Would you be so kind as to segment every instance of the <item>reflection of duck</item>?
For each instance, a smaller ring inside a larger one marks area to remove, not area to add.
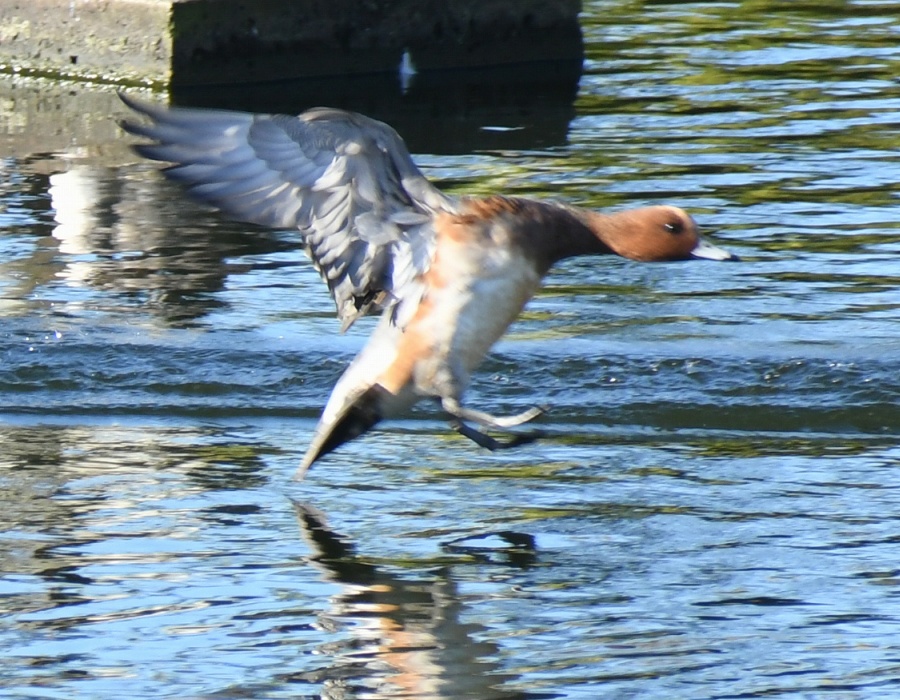
[[[322,513],[309,505],[294,503],[304,536],[312,550],[310,560],[323,571],[327,579],[341,585],[345,590],[333,600],[332,610],[324,616],[331,627],[336,622],[350,625],[355,639],[343,649],[336,645],[328,646],[336,664],[320,671],[316,678],[327,685],[332,677],[357,684],[361,697],[427,700],[474,698],[501,700],[548,698],[556,695],[526,693],[504,688],[514,677],[501,672],[487,660],[500,657],[498,648],[490,641],[475,641],[486,630],[481,624],[459,620],[463,608],[449,572],[438,572],[434,579],[423,580],[395,577],[358,557],[352,544],[329,528]]]
[[[691,216],[671,206],[646,207],[607,215],[560,204],[499,196],[450,198],[431,185],[414,164],[401,138],[389,126],[358,114],[320,107],[293,117],[150,106],[123,96],[124,103],[151,120],[150,126],[126,121],[124,129],[154,142],[136,147],[140,155],[175,164],[166,175],[187,185],[189,193],[237,218],[266,226],[299,228],[307,251],[328,285],[345,329],[363,314],[382,311],[382,318],[370,340],[335,386],[301,466],[301,475],[318,459],[386,418],[399,414],[424,397],[438,398],[457,431],[490,450],[520,442],[501,443],[470,426],[469,422],[503,431],[536,418],[542,411],[534,407],[516,415],[499,417],[461,405],[471,373],[539,287],[542,277],[556,261],[569,256],[613,254],[644,261],[702,258],[725,260],[734,256],[703,241]]]

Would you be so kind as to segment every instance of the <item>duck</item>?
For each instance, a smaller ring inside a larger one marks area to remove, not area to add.
[[[487,450],[507,449],[531,441],[536,434],[515,430],[539,417],[546,409],[538,405],[513,415],[497,415],[468,406],[462,399],[476,368],[530,300],[553,265],[568,257],[615,255],[637,261],[734,260],[738,257],[703,238],[693,217],[679,207],[662,204],[603,213],[555,201],[499,195],[450,197],[429,181],[417,167],[400,135],[385,123],[354,112],[324,107],[310,109],[296,116],[165,106],[119,94],[133,114],[119,123],[127,133],[143,140],[132,147],[139,156],[168,164],[163,174],[182,185],[189,197],[211,205],[230,218],[267,227],[298,230],[304,250],[328,287],[343,332],[365,315],[380,315],[370,338],[335,384],[295,476],[301,480],[314,463],[388,419],[401,416],[422,399],[436,400],[454,430]],[[506,434],[504,440],[486,432]]]

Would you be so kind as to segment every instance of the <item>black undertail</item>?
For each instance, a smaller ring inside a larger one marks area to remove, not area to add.
[[[347,407],[326,435],[319,435],[310,450],[307,454],[301,467],[301,476],[315,462],[347,442],[356,438],[368,431],[382,419],[381,404],[381,399],[388,391],[379,385],[374,385],[361,394]]]

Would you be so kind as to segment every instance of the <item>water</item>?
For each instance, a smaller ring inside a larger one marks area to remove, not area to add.
[[[449,432],[431,405],[318,463],[303,484],[290,481],[331,385],[369,333],[366,323],[338,337],[329,299],[289,233],[249,230],[187,203],[148,164],[136,161],[109,117],[123,114],[111,92],[88,86],[4,80],[0,113],[0,315],[0,437],[0,570],[0,696],[14,698],[818,698],[894,698],[900,695],[900,444],[899,273],[900,26],[895,3],[584,3],[584,73],[478,92],[458,76],[365,94],[306,85],[273,92],[294,111],[326,100],[386,118],[406,134],[424,170],[450,192],[501,191],[613,208],[665,201],[687,208],[744,262],[643,265],[612,259],[573,260],[562,265],[478,374],[470,404],[500,413],[549,402],[544,439],[512,452],[490,455]]]

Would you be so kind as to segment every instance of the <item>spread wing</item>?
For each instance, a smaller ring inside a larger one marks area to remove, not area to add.
[[[148,118],[150,123],[122,122],[125,131],[152,141],[135,147],[136,152],[147,158],[174,163],[164,171],[168,177],[185,185],[190,195],[215,206],[233,218],[271,227],[300,229],[307,252],[328,285],[345,330],[361,315],[391,306],[406,295],[430,263],[434,246],[433,216],[440,211],[455,211],[455,202],[431,185],[417,168],[398,134],[388,125],[355,113],[326,108],[312,109],[296,117],[200,109],[172,108],[148,104],[120,94],[125,105]]]

